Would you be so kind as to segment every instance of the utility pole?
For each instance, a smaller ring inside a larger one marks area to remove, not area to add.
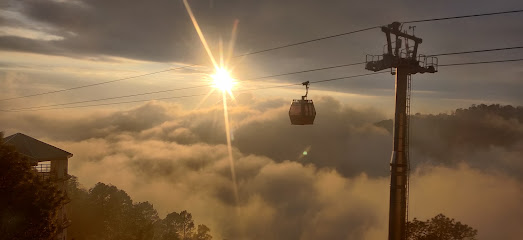
[[[391,179],[390,184],[389,221],[389,229],[388,240],[407,240],[408,204],[409,178],[410,163],[409,158],[409,126],[411,75],[418,73],[433,73],[437,72],[437,58],[417,54],[419,44],[422,43],[422,39],[401,31],[402,24],[398,22],[394,22],[386,26],[380,28],[386,34],[387,43],[384,47],[384,53],[381,55],[367,55],[365,68],[375,72],[390,68],[392,74],[396,76],[395,83],[395,112],[393,134],[393,150],[390,162]],[[409,41],[413,42],[415,46],[409,46]],[[402,40],[406,41],[404,47],[402,45]]]

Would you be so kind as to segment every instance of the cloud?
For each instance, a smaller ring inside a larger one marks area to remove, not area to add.
[[[18,36],[24,38],[34,39],[38,39],[46,41],[55,40],[59,40],[63,39],[62,37],[49,34],[29,29],[18,28],[8,27],[0,27],[0,36],[10,35],[13,36]]]
[[[355,197],[348,193],[352,188],[344,178],[332,170],[320,170],[311,165],[306,166],[300,163],[287,161],[282,163],[277,163],[265,157],[253,155],[245,155],[235,151],[235,157],[240,193],[240,210],[236,209],[228,163],[226,147],[222,145],[214,146],[205,144],[183,145],[158,141],[140,141],[122,136],[118,143],[108,143],[110,150],[105,149],[102,154],[97,154],[91,139],[72,147],[88,148],[93,150],[87,157],[99,156],[99,160],[84,162],[71,169],[85,184],[91,185],[98,181],[112,183],[127,191],[137,201],[150,200],[162,214],[179,209],[187,209],[201,222],[209,225],[214,233],[226,238],[257,239],[316,239],[320,237],[342,237],[350,235],[360,238],[364,234],[367,227],[378,223],[378,214],[367,201],[362,201],[363,196]],[[345,223],[353,225],[354,228],[340,227]],[[346,198],[345,203],[337,202],[341,197]],[[334,228],[333,223],[339,224],[340,228]],[[317,226],[316,230],[312,230],[310,226]],[[386,191],[386,183],[381,188]],[[368,178],[361,175],[362,180]]]
[[[5,116],[5,121],[13,123],[14,131],[21,129],[25,129],[25,131],[31,131],[36,136],[44,136],[49,134],[49,130],[54,129],[52,138],[59,140],[82,140],[92,138],[100,138],[109,137],[115,133],[130,132],[135,132],[148,129],[167,120],[167,111],[163,106],[150,103],[128,111],[114,112],[101,111],[89,112],[73,116],[64,113],[46,114],[31,113],[21,115],[25,116],[16,121],[17,117],[13,115]]]
[[[102,149],[103,154],[90,153],[100,156],[98,160],[75,165],[73,161],[82,161],[79,156],[71,160],[71,164],[78,166],[72,170],[88,186],[100,181],[114,184],[124,189],[137,201],[150,200],[162,215],[175,210],[188,209],[201,222],[209,225],[216,235],[232,239],[373,239],[386,237],[389,177],[370,177],[364,174],[347,178],[328,168],[319,169],[313,165],[287,161],[278,163],[266,157],[255,155],[247,155],[234,151],[240,194],[240,210],[236,210],[225,145],[202,144],[184,145],[159,141],[144,141],[122,136],[119,142],[106,144],[111,150]],[[487,173],[462,165],[457,168],[439,167],[426,165],[412,175],[410,216],[426,219],[441,212],[479,230],[481,239],[499,235],[501,230],[504,239],[516,239],[520,236],[521,212],[518,207],[523,197],[521,182],[507,175]],[[86,141],[75,146],[97,152],[97,148]]]
[[[434,164],[457,165],[464,162],[485,171],[499,171],[511,174],[516,177],[521,178],[521,164],[515,159],[523,154],[521,146],[523,142],[523,109],[519,107],[480,104],[466,109],[457,109],[454,114],[418,115],[413,117],[412,126],[412,145],[414,164],[428,162]]]
[[[523,190],[521,181],[501,173],[486,173],[463,164],[456,168],[423,166],[419,168],[412,178],[411,184],[411,199],[410,203],[411,209],[410,216],[415,216],[422,219],[427,219],[441,212],[479,230],[479,238],[484,239],[498,238],[503,239],[516,239],[522,235],[523,231],[517,226],[521,224],[520,216],[523,214],[523,210],[518,205],[523,199]],[[489,224],[495,224],[496,228],[490,228]]]
[[[315,165],[320,168],[333,168],[344,176],[355,176],[361,173],[365,173],[371,176],[388,176],[389,172],[388,164],[391,152],[391,133],[386,130],[391,122],[374,123],[386,118],[384,114],[374,109],[355,108],[345,105],[330,97],[320,97],[315,101],[318,114],[314,126],[293,126],[289,124],[287,102],[279,98],[267,99],[257,99],[249,95],[242,95],[229,109],[233,146],[243,153],[266,156],[277,162],[292,161]],[[501,171],[519,177],[523,168],[516,159],[523,154],[521,147],[523,140],[523,126],[521,118],[521,108],[479,105],[479,107],[458,111],[454,114],[426,115],[413,116],[411,134],[412,163],[414,168],[419,164],[428,163],[455,166],[463,162],[486,171]],[[166,141],[186,145],[202,143],[214,145],[225,144],[223,114],[220,104],[202,109],[188,110],[177,104],[170,104],[159,102],[151,102],[127,111],[95,111],[73,116],[59,114],[21,113],[4,115],[4,121],[13,128],[8,130],[24,129],[31,131],[36,137],[45,136],[52,129],[52,138],[58,140],[79,141],[92,138],[101,138],[112,139],[124,134],[136,139]]]
[[[235,161],[240,193],[240,210],[235,203],[225,143],[222,111],[219,105],[193,110],[184,109],[181,105],[158,102],[151,102],[129,110],[87,110],[73,114],[58,111],[30,113],[4,113],[0,115],[0,126],[10,133],[23,132],[75,153],[69,164],[71,170],[87,188],[99,181],[113,184],[127,191],[136,201],[151,201],[162,214],[187,209],[201,222],[211,227],[216,236],[233,239],[384,239],[387,232],[389,166],[391,135],[374,123],[391,117],[374,109],[357,108],[342,104],[330,97],[314,98],[318,114],[315,126],[291,126],[287,117],[288,101],[281,99],[260,99],[244,93],[230,109]],[[522,119],[493,113],[479,116],[423,115],[413,119],[412,151],[413,167],[410,216],[426,219],[441,212],[479,229],[480,238],[518,239],[521,235],[522,167]],[[6,26],[37,31],[40,37],[11,33],[0,36],[0,50],[99,59],[105,56],[152,61],[206,62],[206,56],[180,1],[137,2],[96,0],[92,1],[27,1],[16,4],[13,17],[2,16]],[[465,3],[450,8],[443,3],[394,4],[371,2],[359,5],[345,1],[329,4],[312,5],[294,2],[193,1],[193,7],[213,49],[217,49],[217,39],[228,34],[235,19],[240,19],[237,52],[241,53],[400,20],[426,18],[427,9],[440,12],[435,17],[463,14]],[[240,75],[259,76],[360,61],[364,55],[381,48],[384,38],[373,34],[328,40],[327,47],[311,44],[306,51],[299,47],[247,58],[236,70]],[[515,103],[521,97],[518,66],[508,67],[518,71],[518,75],[491,75],[498,67],[484,67],[482,71],[441,69],[438,81],[417,75],[415,88],[438,97],[465,97],[510,99]],[[415,29],[425,39],[422,52],[433,53],[459,48],[480,49],[493,42],[509,43],[521,39],[517,16],[488,23],[478,20],[476,25],[465,25],[472,33],[463,37],[461,25],[428,25]],[[330,84],[332,90],[350,89],[383,96],[383,89],[392,89],[392,81],[385,83],[372,80]],[[354,69],[308,74],[307,79],[323,79],[348,75]],[[3,82],[18,82],[25,77],[12,71],[4,73]],[[475,4],[476,8],[491,11],[491,4]],[[287,9],[293,9],[300,13],[290,19]],[[12,86],[8,93],[24,91]],[[42,39],[44,35],[64,38]],[[503,4],[515,7],[519,1]],[[290,77],[300,81],[305,75]],[[473,57],[455,59],[465,61]]]
[[[290,125],[287,113],[288,109],[287,102],[280,99],[258,100],[254,99],[246,100],[239,99],[237,105],[230,108],[231,125],[234,145],[239,151],[250,154],[264,155],[280,162],[287,160],[296,160],[306,148],[310,149],[307,156],[301,156],[300,161],[304,163],[312,163],[320,167],[333,167],[344,175],[355,175],[365,171],[372,175],[388,175],[388,167],[380,163],[387,162],[390,154],[388,150],[390,139],[386,131],[371,124],[385,117],[376,110],[368,109],[358,110],[343,106],[332,98],[326,97],[316,100],[319,113],[315,125],[303,127]],[[132,110],[112,113],[102,112],[87,113],[72,117],[59,114],[47,116],[36,113],[18,113],[24,116],[17,121],[13,120],[14,115],[5,116],[15,129],[30,129],[37,136],[43,136],[47,129],[54,129],[53,138],[60,140],[82,140],[92,138],[111,138],[122,133],[144,140],[152,139],[177,142],[184,144],[206,143],[211,144],[225,144],[223,113],[220,106],[188,111],[175,104],[165,104],[158,102],[147,104]],[[377,148],[371,152],[367,145],[371,141]],[[34,126],[33,122],[38,122],[38,126]],[[322,153],[328,153],[327,157]]]
[[[89,55],[94,57],[102,55],[117,56],[129,58],[161,61],[176,60],[194,60],[194,49],[199,47],[199,42],[193,31],[192,27],[181,4],[175,1],[169,1],[162,4],[143,3],[120,1],[25,1],[18,8],[22,15],[34,21],[50,26],[60,36],[65,38],[59,41],[26,41],[23,46],[14,41],[9,41],[5,36],[1,45],[5,49],[20,51],[25,51],[55,55]],[[127,6],[121,9],[122,4]]]
[[[16,35],[0,36],[0,49],[4,51],[15,51],[64,56],[83,59],[102,59],[106,57],[116,57],[164,63],[169,62],[210,64],[207,56],[181,2],[159,0],[150,2],[106,1],[36,1],[32,0],[3,6],[6,17],[4,27],[34,30],[46,36],[58,36],[64,39],[50,41],[26,38]],[[451,5],[437,2],[429,3],[385,3],[377,1],[358,2],[334,1],[329,4],[298,1],[265,1],[256,3],[233,0],[229,1],[190,1],[197,18],[216,56],[220,38],[227,42],[235,19],[241,20],[234,54],[240,54],[388,23],[395,21],[425,19],[429,11],[433,17],[451,16],[493,11],[492,3],[461,2]],[[437,75],[416,76],[415,90],[419,90],[418,96],[427,100],[432,108],[440,107],[442,100],[457,107],[463,107],[463,101],[480,99],[484,101],[517,104],[522,103],[520,75],[521,69],[517,63],[507,63],[503,65],[504,71],[497,71],[499,64],[488,65],[441,68]],[[357,62],[361,62],[366,54],[380,54],[385,40],[384,36],[377,30],[341,37],[247,57],[233,59],[236,73],[243,78],[269,75]],[[429,54],[492,48],[492,43],[502,43],[512,46],[518,45],[521,38],[520,26],[515,23],[521,22],[521,16],[516,14],[480,18],[475,18],[474,22],[458,20],[451,22],[428,23],[418,27],[416,33],[424,39],[419,53]],[[393,81],[384,81],[379,77],[369,77],[364,81],[346,81],[329,84],[323,89],[381,96],[393,87]],[[283,77],[279,81],[319,80],[356,74],[364,71],[362,65]],[[517,51],[504,51],[475,55],[445,56],[440,59],[440,64],[485,60],[518,58]],[[504,3],[505,8],[519,8],[519,1],[512,0]],[[464,13],[464,6],[475,4],[477,11]],[[465,36],[462,29],[466,27],[472,31]],[[289,8],[295,13],[292,18],[288,18]],[[496,79],[504,79],[503,85]]]
[[[186,110],[178,104],[151,102],[126,111],[94,110],[73,116],[51,112],[4,114],[0,116],[0,122],[9,132],[21,131],[76,154],[70,161],[70,170],[87,188],[99,181],[116,185],[130,194],[135,201],[151,201],[161,214],[186,209],[200,222],[210,226],[217,239],[370,239],[385,238],[387,231],[389,181],[388,170],[391,142],[390,132],[373,124],[385,118],[384,114],[372,109],[357,109],[327,97],[316,99],[318,117],[315,126],[290,126],[287,114],[287,102],[281,99],[258,99],[250,94],[238,98],[238,102],[229,106],[234,139],[233,148],[240,201],[238,209],[234,196],[223,126],[223,113],[219,105],[193,110]],[[425,116],[426,122],[419,120],[416,132],[416,170],[412,175],[410,216],[425,219],[442,213],[478,229],[481,238],[492,238],[502,229],[504,239],[516,239],[520,236],[521,212],[518,205],[523,197],[521,177],[521,144],[516,142],[519,135],[504,134],[519,130],[521,123],[500,113],[473,117],[484,131],[466,130],[457,119],[447,115]],[[457,142],[455,148],[449,148],[445,142],[453,140],[452,136],[439,130],[437,138],[425,132],[460,126],[460,136],[475,134],[474,142]],[[502,130],[499,136],[516,136],[505,139],[497,137],[495,129]],[[303,149],[308,149],[308,155],[302,156]],[[466,114],[462,118],[474,123]],[[436,154],[441,150],[450,154]]]

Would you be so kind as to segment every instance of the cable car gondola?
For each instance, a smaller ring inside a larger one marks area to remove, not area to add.
[[[314,121],[316,114],[315,108],[312,100],[308,100],[307,98],[309,86],[309,81],[301,83],[306,87],[306,94],[299,99],[294,99],[291,104],[289,112],[290,122],[291,120],[291,125],[312,125]]]

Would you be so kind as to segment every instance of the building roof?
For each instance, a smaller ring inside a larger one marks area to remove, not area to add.
[[[73,154],[61,149],[21,133],[17,133],[10,136],[4,138],[4,143],[10,145],[14,146],[19,153],[26,156],[32,160],[40,162],[45,161],[65,159],[69,158],[73,156]]]

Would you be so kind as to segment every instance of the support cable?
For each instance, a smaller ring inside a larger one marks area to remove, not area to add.
[[[140,100],[124,101],[120,102],[106,103],[95,104],[78,106],[70,106],[54,108],[41,108],[31,109],[23,108],[0,110],[0,111],[5,112],[21,112],[28,111],[51,110],[62,109],[79,108],[101,106],[121,104],[152,101],[155,100],[162,100],[184,98],[200,96],[204,96],[208,94],[196,94],[194,95],[189,95],[169,97]],[[335,81],[360,77],[372,75],[387,73],[388,72],[375,72],[377,73],[372,73],[356,75],[334,78],[321,80],[311,81],[309,82],[313,83],[319,83],[326,82]],[[270,89],[287,87],[299,85],[302,85],[302,83],[295,83],[291,84],[284,84],[275,86],[263,87],[247,89],[236,91],[237,92],[248,92],[252,91]]]
[[[239,55],[234,57],[240,57],[262,53],[280,49],[301,45],[318,41],[339,37],[355,33],[371,30],[377,28],[379,28],[383,25],[378,25],[380,26],[375,26],[361,29],[343,33],[322,37],[300,42],[293,43],[271,48],[260,50]],[[482,17],[487,16],[508,14],[517,13],[523,12],[523,8],[519,10],[515,10],[498,12],[484,13],[468,15],[464,15],[447,17],[436,18],[415,20],[408,21],[404,21],[401,23],[415,23],[426,22],[447,20],[456,19],[478,17]]]
[[[523,46],[517,46],[515,47],[497,48],[492,49],[474,50],[470,51],[454,52],[437,54],[427,55],[427,57],[438,56],[458,55],[462,54],[477,53],[495,51],[499,51],[517,49],[522,49],[523,47]]]
[[[151,92],[136,94],[107,98],[87,100],[83,101],[66,103],[55,104],[39,106],[21,108],[9,109],[4,109],[0,111],[5,112],[12,112],[28,110],[51,110],[44,107],[49,107],[71,105],[75,104],[92,102],[116,99],[130,97],[161,93],[185,89],[196,88],[210,86],[212,85],[208,84],[206,85],[196,86],[185,88],[173,89]],[[439,65],[438,67],[460,66],[467,65],[487,64],[492,63],[499,63],[510,62],[523,61],[523,57],[522,59],[513,59],[499,60],[489,61],[473,62],[459,63],[447,64]],[[334,81],[348,78],[352,78],[352,76],[348,76],[350,77],[345,77],[314,81],[310,81],[313,83],[318,83],[323,82]],[[142,101],[159,100],[176,98],[178,97],[169,97],[165,98],[161,98],[146,100]],[[136,102],[134,101],[125,101],[127,102],[122,102],[107,104],[101,104],[103,105],[107,105]],[[339,65],[331,67],[321,68],[319,69],[327,69],[331,68],[345,66],[343,65]],[[294,73],[284,73],[286,74],[279,74],[273,76],[276,76],[290,75]],[[267,78],[271,76],[267,76],[263,77],[250,79],[248,81],[264,78]],[[313,70],[305,70],[303,71],[299,71],[295,73],[310,72]],[[283,85],[283,87],[290,86],[299,85],[301,84],[293,84],[289,85]],[[363,63],[355,63],[351,64],[345,64],[348,65],[352,65],[361,64]],[[367,76],[365,75],[354,75],[357,76]],[[246,89],[249,90],[259,90],[257,89]],[[87,105],[90,106],[98,106],[96,105]],[[261,89],[268,89],[266,88],[258,88]],[[61,109],[59,108],[51,108],[54,109]],[[244,91],[243,89],[238,92]],[[75,108],[73,107],[66,107],[69,108]],[[273,88],[272,86],[267,88]],[[199,95],[193,95],[196,96],[201,96]]]
[[[27,95],[15,97],[0,99],[0,102],[3,101],[32,97],[45,95],[74,90],[90,87],[102,85],[121,81],[137,78],[156,74],[171,71],[178,70],[190,67],[197,66],[196,64],[192,64],[194,65],[190,65],[181,67],[171,68],[159,71],[151,72],[139,75],[116,79],[103,82],[96,83],[84,85],[63,89],[50,91]]]
[[[512,62],[523,61],[523,58],[519,59],[510,59],[502,60],[486,61],[474,62],[458,63],[446,64],[438,65],[438,67],[458,66],[465,65],[471,65],[482,64],[497,63]]]
[[[497,15],[510,14],[514,13],[518,13],[523,12],[523,9],[519,9],[521,10],[514,10],[508,11],[496,12],[477,14],[468,15],[456,16],[448,17],[434,18],[418,20],[407,21],[401,22],[404,23],[416,23],[425,22],[438,21],[455,19],[470,18],[475,17],[479,17]]]
[[[280,49],[296,46],[305,44],[319,41],[334,38],[348,35],[352,34],[366,31],[374,29],[381,27],[381,25],[379,26],[375,26],[361,29],[343,33],[327,36],[313,39],[305,41],[293,43],[276,47],[260,50],[239,55],[235,56],[234,57],[234,58],[247,56],[262,53]]]
[[[5,101],[17,99],[26,98],[63,92],[73,90],[95,86],[107,84],[140,77],[186,68],[199,65],[197,64],[176,68],[171,68],[159,71],[118,79],[97,83],[85,85],[64,89],[27,95],[16,97],[0,99],[0,102]],[[339,37],[370,30],[381,27],[380,25],[342,33],[308,40],[284,45],[256,51],[234,56],[234,58],[257,54],[271,51],[286,48],[305,44],[324,40]],[[413,23],[448,20],[463,18],[467,18],[487,16],[507,14],[518,13],[523,12],[523,9],[517,10],[498,12],[487,13],[447,17],[437,18],[417,20],[407,21],[401,23]]]
[[[120,96],[104,98],[95,99],[64,103],[35,106],[32,107],[16,108],[16,110],[22,110],[35,109],[39,108],[60,106],[71,105],[83,103],[96,102],[101,101],[118,99],[132,97],[163,93],[176,91],[183,90],[193,89],[212,86],[214,84],[206,84],[202,85],[194,86],[191,87],[179,88],[163,90],[147,92]],[[352,63],[333,66],[305,70],[285,73],[273,75],[251,78],[247,79],[241,82],[277,77],[290,75],[311,72],[331,69],[352,66],[357,65],[364,64],[364,62],[360,62],[356,63]],[[11,110],[10,108],[6,110]]]

